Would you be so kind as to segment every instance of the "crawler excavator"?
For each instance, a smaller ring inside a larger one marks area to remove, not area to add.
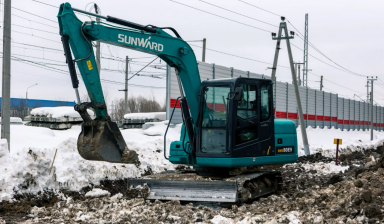
[[[58,17],[60,32],[73,87],[78,89],[78,81],[75,68],[76,64],[86,87],[91,102],[76,103],[75,109],[83,119],[82,128],[77,144],[79,154],[86,160],[105,161],[113,163],[139,164],[139,156],[127,146],[116,123],[112,122],[108,114],[102,91],[99,74],[92,46],[92,40],[157,56],[175,70],[180,91],[179,102],[183,118],[180,140],[170,143],[169,157],[166,157],[166,146],[164,146],[164,155],[171,163],[193,167],[183,171],[172,171],[138,178],[126,179],[132,187],[146,184],[150,190],[149,199],[224,202],[235,203],[249,200],[278,191],[282,186],[282,178],[280,172],[252,169],[266,165],[292,163],[297,161],[298,155],[296,129],[294,122],[287,120],[274,120],[272,80],[241,77],[201,81],[194,51],[181,37],[176,30],[170,27],[145,26],[111,16],[103,16],[72,8],[68,2],[60,6]],[[99,17],[103,21],[80,21],[74,12]],[[92,119],[86,111],[88,107],[94,109],[97,118]],[[173,35],[164,31],[169,30]]]

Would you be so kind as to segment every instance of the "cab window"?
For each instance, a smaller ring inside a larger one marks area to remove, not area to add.
[[[257,116],[257,95],[256,86],[254,85],[242,84],[238,85],[243,88],[243,97],[237,104],[237,116],[243,119],[246,119]]]
[[[269,102],[270,96],[270,85],[266,84],[265,84],[261,86],[261,103],[260,112],[261,116],[260,117],[260,121],[264,121],[269,120],[271,114],[270,111],[270,106]]]

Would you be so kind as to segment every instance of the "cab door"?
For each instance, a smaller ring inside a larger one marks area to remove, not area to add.
[[[246,157],[255,156],[258,141],[260,133],[259,134],[260,124],[259,112],[260,110],[259,102],[260,100],[258,95],[259,89],[258,85],[257,80],[245,79],[240,81],[237,85],[237,87],[241,87],[243,91],[243,95],[242,99],[234,103],[234,118],[235,122],[233,123],[234,127],[233,147],[232,156],[235,157]]]
[[[232,157],[246,157],[271,156],[275,154],[274,145],[274,119],[272,111],[273,111],[273,98],[271,84],[271,80],[249,79],[243,79],[237,85],[237,87],[241,87],[243,91],[243,95],[242,99],[234,103],[234,125],[233,130],[234,136],[233,138]]]
[[[260,94],[260,115],[259,138],[258,140],[259,144],[259,150],[257,154],[259,156],[271,156],[275,155],[275,149],[274,126],[273,103],[273,99],[272,84],[270,80],[260,80],[259,84]]]

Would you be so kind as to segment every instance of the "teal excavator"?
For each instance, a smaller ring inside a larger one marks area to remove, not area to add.
[[[294,122],[287,120],[274,120],[272,80],[241,77],[201,81],[194,51],[190,47],[172,27],[145,26],[110,16],[103,16],[72,8],[68,2],[60,6],[58,17],[61,37],[73,86],[76,90],[79,84],[75,67],[77,65],[91,101],[76,104],[75,109],[83,119],[82,128],[77,144],[79,153],[84,159],[116,163],[139,164],[139,157],[136,152],[128,148],[116,123],[112,122],[108,114],[101,86],[99,73],[91,42],[96,41],[146,53],[157,56],[175,70],[180,92],[179,102],[183,119],[180,140],[172,142],[170,146],[169,158],[166,157],[166,146],[164,146],[164,155],[171,163],[192,167],[192,169],[173,171],[127,180],[131,187],[147,185],[150,190],[149,199],[226,202],[242,202],[277,191],[281,188],[282,181],[280,172],[262,170],[259,166],[290,163],[296,162],[298,158],[296,128]],[[103,21],[79,21],[74,11],[101,18]],[[86,111],[92,107],[97,117],[93,120]],[[170,30],[175,36],[171,35],[163,30]]]

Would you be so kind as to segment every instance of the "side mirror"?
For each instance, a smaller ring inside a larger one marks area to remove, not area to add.
[[[235,95],[233,99],[236,101],[239,101],[243,99],[243,88],[241,87],[236,87],[235,91]]]

